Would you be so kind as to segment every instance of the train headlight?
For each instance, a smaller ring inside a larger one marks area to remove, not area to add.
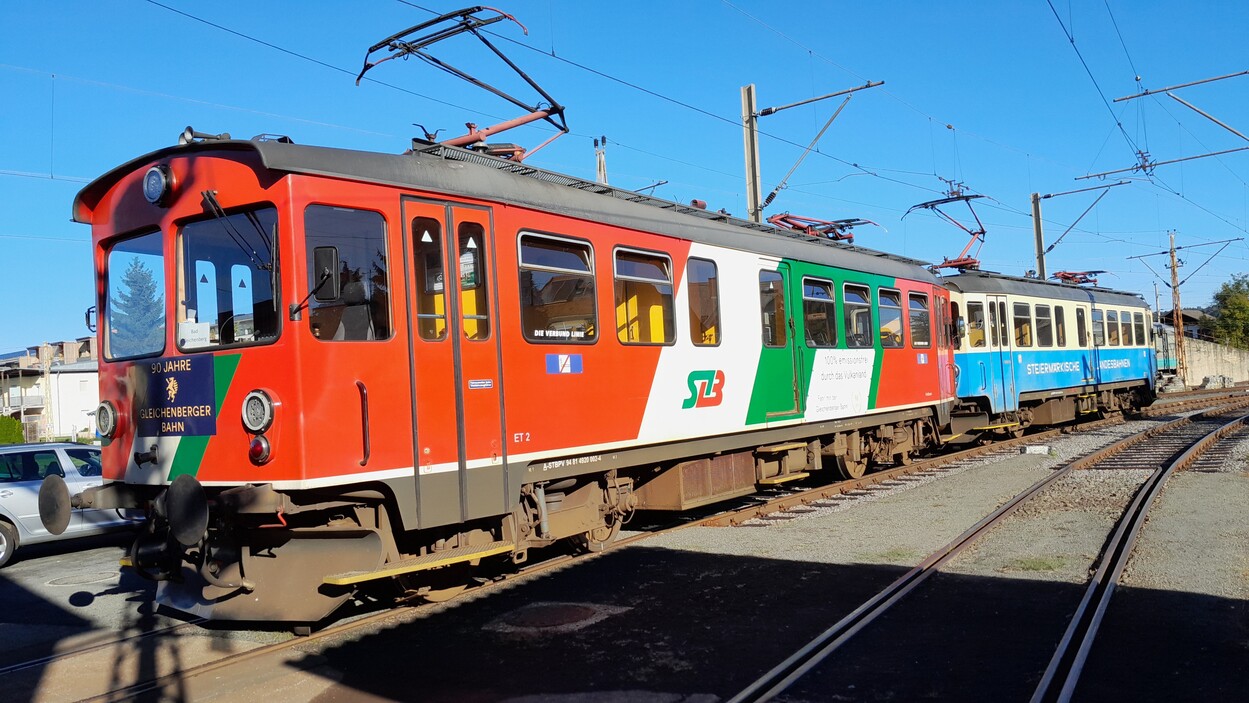
[[[102,437],[111,439],[116,433],[118,422],[118,414],[114,405],[109,401],[105,400],[99,404],[95,413],[97,428]]]
[[[242,405],[242,421],[245,428],[251,433],[258,434],[265,432],[272,425],[274,417],[274,404],[270,396],[264,390],[252,390],[245,398]]]
[[[173,182],[168,167],[161,165],[157,165],[148,169],[143,179],[142,185],[145,198],[152,204],[160,204],[166,200],[172,188]]]

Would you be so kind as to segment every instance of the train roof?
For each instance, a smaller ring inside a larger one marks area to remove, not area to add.
[[[405,154],[389,154],[293,144],[286,141],[253,139],[249,140],[210,140],[168,147],[143,155],[106,173],[81,190],[74,201],[74,220],[89,223],[89,213],[104,195],[123,175],[167,157],[216,151],[249,151],[258,154],[264,167],[277,171],[359,180],[523,206],[609,224],[768,255],[815,262],[893,277],[939,284],[939,278],[926,268],[927,262],[868,249],[753,222],[558,173],[456,147],[434,145]]]
[[[1019,277],[987,271],[963,271],[957,275],[944,278],[946,285],[955,290],[966,293],[995,293],[1023,295],[1086,302],[1094,302],[1100,305],[1111,305],[1149,308],[1141,295],[1101,287],[1081,286],[1046,280]]]

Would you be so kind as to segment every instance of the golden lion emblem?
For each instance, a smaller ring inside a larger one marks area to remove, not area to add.
[[[166,391],[169,402],[174,402],[179,389],[179,385],[175,377],[170,377],[166,379]]]

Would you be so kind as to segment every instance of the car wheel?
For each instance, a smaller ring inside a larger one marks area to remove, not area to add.
[[[18,534],[16,528],[11,524],[0,519],[0,567],[3,567],[10,559],[18,546]]]

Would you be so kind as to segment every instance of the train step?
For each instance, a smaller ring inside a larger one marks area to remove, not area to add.
[[[788,474],[769,477],[757,481],[761,485],[775,485],[783,483],[808,477],[810,474],[807,472],[797,472],[799,473]]]
[[[445,550],[386,564],[374,571],[351,571],[328,575],[323,579],[324,583],[332,585],[350,585],[372,580],[441,567],[514,551],[515,545],[510,542],[499,541],[488,544]]]
[[[755,453],[776,453],[785,452],[798,449],[805,449],[809,446],[804,442],[791,442],[787,443],[758,447]]]

